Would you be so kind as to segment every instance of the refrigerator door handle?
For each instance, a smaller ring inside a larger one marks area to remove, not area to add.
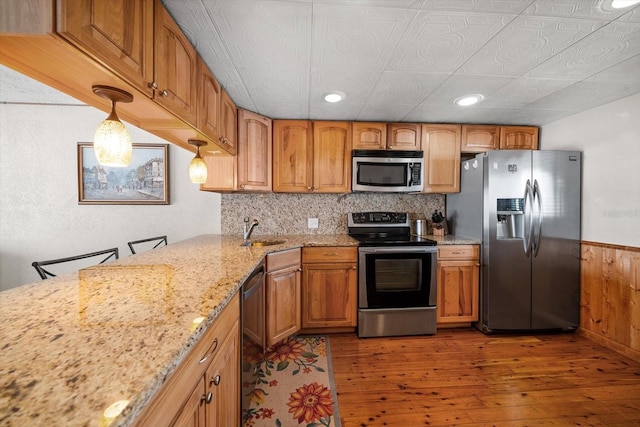
[[[529,256],[531,250],[532,244],[533,222],[533,211],[532,207],[533,203],[533,197],[531,183],[529,179],[528,179],[525,186],[523,209],[524,218],[525,222],[524,227],[524,235],[523,242],[525,255]]]
[[[535,217],[536,223],[536,229],[535,233],[533,237],[533,257],[537,256],[541,241],[541,237],[543,218],[543,214],[540,188],[537,180],[534,180],[533,193],[533,198],[534,202],[537,202],[537,209]]]

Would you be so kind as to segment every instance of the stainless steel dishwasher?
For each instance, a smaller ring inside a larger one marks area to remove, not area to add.
[[[263,263],[256,267],[242,286],[241,317],[242,342],[241,349],[241,402],[243,418],[242,426],[244,424],[244,418],[250,403],[250,395],[256,387],[258,368],[264,359],[265,339],[265,268]]]

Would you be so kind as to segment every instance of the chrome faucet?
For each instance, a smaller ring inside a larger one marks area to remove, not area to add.
[[[252,223],[250,225],[250,221],[249,217],[245,217],[244,220],[243,238],[246,243],[249,239],[254,229],[259,223],[257,219],[254,219]]]

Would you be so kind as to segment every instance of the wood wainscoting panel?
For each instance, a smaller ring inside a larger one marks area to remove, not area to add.
[[[581,245],[581,317],[579,333],[597,342],[636,360],[640,360],[640,248],[583,241]]]

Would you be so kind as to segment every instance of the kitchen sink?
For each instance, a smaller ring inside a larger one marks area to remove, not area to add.
[[[245,242],[244,242],[240,245],[245,246],[255,246],[253,247],[269,246],[282,244],[286,242],[286,240],[274,239],[255,239]]]

